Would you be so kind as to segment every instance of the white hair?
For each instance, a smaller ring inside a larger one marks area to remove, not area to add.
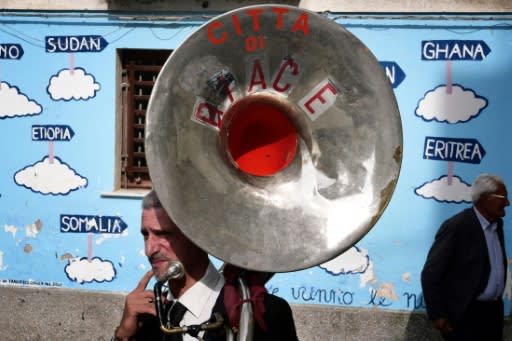
[[[473,205],[477,202],[483,194],[496,192],[498,188],[498,184],[503,184],[503,180],[501,177],[491,174],[485,173],[479,175],[475,180],[472,186],[471,190],[471,194]]]

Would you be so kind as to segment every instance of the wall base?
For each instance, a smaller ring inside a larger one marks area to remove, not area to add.
[[[120,320],[124,303],[124,294],[117,294],[97,292],[88,292],[66,289],[43,289],[5,286],[0,288],[0,319],[1,341],[37,340],[68,341],[105,341],[110,340],[114,329]],[[362,309],[312,305],[292,305],[298,333],[300,340],[342,341],[411,340],[441,340],[438,335],[431,327],[424,314],[405,312],[394,312],[377,309]],[[505,340],[512,340],[512,321],[506,319]]]

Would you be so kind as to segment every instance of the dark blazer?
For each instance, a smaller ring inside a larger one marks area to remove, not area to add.
[[[253,341],[294,341],[298,340],[297,336],[291,308],[285,299],[267,293],[264,297],[265,312],[264,319],[268,328],[265,333],[255,322]],[[138,341],[144,341],[165,340],[164,335],[159,328],[159,322],[157,318],[153,316],[145,316],[141,319],[142,325],[134,339]],[[216,330],[208,331],[203,337],[205,341],[226,341],[225,333],[223,327]],[[224,291],[222,290],[214,306],[212,313],[217,312],[221,314],[227,323],[228,319],[224,305]]]
[[[489,257],[484,233],[477,216],[473,208],[468,208],[450,218],[443,223],[436,234],[434,242],[428,254],[421,276],[421,283],[428,316],[431,320],[439,318],[446,318],[452,323],[460,320],[468,306],[486,287],[490,271]],[[504,246],[503,222],[500,218],[497,223],[497,233],[500,241],[503,258],[504,275],[506,276],[506,258]]]

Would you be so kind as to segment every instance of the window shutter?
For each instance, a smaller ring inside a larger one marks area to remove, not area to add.
[[[154,50],[123,50],[122,55],[123,70],[122,113],[122,152],[121,187],[130,189],[151,188],[151,182],[145,156],[145,145],[144,141],[146,113],[152,89],[156,81],[158,75],[161,69],[171,52],[172,51]]]

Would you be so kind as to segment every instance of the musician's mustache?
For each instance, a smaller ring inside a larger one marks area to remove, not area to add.
[[[156,261],[163,261],[161,260],[168,261],[172,261],[174,260],[164,255],[156,254],[154,255],[150,255],[152,256],[147,257],[149,262],[152,263]]]

